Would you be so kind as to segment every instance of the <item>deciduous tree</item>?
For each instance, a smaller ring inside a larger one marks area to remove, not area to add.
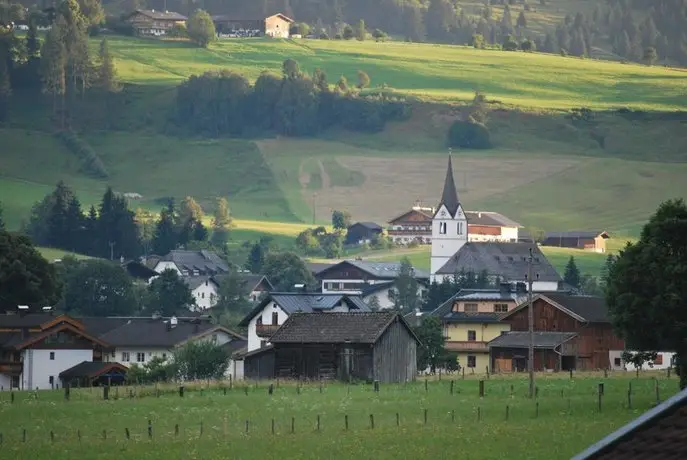
[[[294,253],[290,252],[283,252],[279,253],[270,253],[265,257],[265,261],[262,272],[272,283],[277,291],[292,292],[296,290],[295,285],[300,284],[304,284],[311,287],[315,284],[314,278],[302,259]]]
[[[216,33],[213,21],[209,14],[205,10],[197,9],[191,16],[188,21],[188,35],[191,40],[199,46],[207,48],[211,42],[215,40],[216,36]]]
[[[219,379],[223,377],[228,365],[228,357],[225,351],[216,341],[210,340],[197,340],[189,342],[177,350],[174,354],[173,362],[177,373],[177,377],[184,380],[198,380]]]
[[[79,262],[75,269],[65,275],[64,309],[69,313],[75,313],[87,316],[125,316],[134,314],[139,308],[138,302],[134,294],[133,282],[124,269],[117,263],[100,260],[89,260]]]
[[[145,307],[150,314],[157,312],[164,316],[178,315],[179,312],[187,310],[195,305],[195,301],[190,291],[188,286],[175,270],[169,269],[163,271],[161,275],[153,280],[148,287],[147,303]]]
[[[401,260],[401,264],[399,274],[395,282],[395,299],[396,308],[403,311],[413,311],[415,308],[420,306],[420,299],[418,293],[418,283],[415,277],[415,270],[407,257],[405,257]]]

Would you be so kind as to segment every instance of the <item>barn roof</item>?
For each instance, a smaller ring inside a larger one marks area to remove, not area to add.
[[[79,378],[94,378],[112,371],[119,371],[119,373],[124,374],[128,371],[128,367],[116,362],[102,362],[84,361],[58,374],[60,378],[67,381]]]
[[[207,335],[217,331],[225,332],[234,338],[245,341],[245,338],[232,331],[207,321],[179,321],[175,327],[170,327],[169,322],[159,319],[149,319],[147,320],[136,320],[130,321],[100,336],[100,338],[115,347],[130,346],[140,346],[170,348],[180,345],[189,340]]]
[[[508,227],[513,227],[520,228],[520,224],[497,212],[485,211],[464,211],[469,225],[491,226]]]
[[[442,321],[450,323],[496,323],[500,322],[502,313],[480,312],[473,313],[467,312],[450,312],[442,317]]]
[[[563,292],[552,292],[550,293],[540,293],[535,295],[533,301],[540,299],[580,321],[592,323],[609,323],[608,309],[604,298],[595,296],[573,295]],[[528,307],[527,297],[526,296],[519,300],[521,303],[514,309],[504,315],[505,319],[514,313]]]
[[[190,250],[173,250],[159,260],[161,261],[171,261],[181,269],[191,272],[197,270],[206,272],[219,273],[228,272],[229,268],[227,263],[213,251],[203,250],[196,251]]]
[[[687,458],[687,388],[642,415],[601,440],[574,457],[573,460],[609,460],[613,459],[628,460],[650,459],[657,460]]]
[[[345,260],[337,264],[326,268],[318,273],[320,277],[328,270],[344,265],[349,265],[353,266],[373,277],[380,279],[394,279],[398,277],[401,270],[402,263],[398,262],[375,262],[360,260]],[[423,270],[414,269],[415,277],[417,279],[429,279],[429,273]]]
[[[387,328],[396,321],[400,321],[417,341],[417,338],[401,315],[392,311],[382,312],[348,313],[315,314],[311,313],[300,313],[290,316],[284,324],[270,337],[270,342],[274,344],[287,343],[333,343],[340,344],[347,343],[370,344],[375,343]]]
[[[590,231],[575,231],[553,232],[547,232],[545,235],[545,240],[560,238],[577,238],[586,239],[595,238],[600,236],[606,239],[610,238],[609,234],[605,231],[599,230],[594,230]]]
[[[523,332],[517,331],[515,332],[506,332],[495,338],[488,343],[489,347],[512,348],[529,348],[530,338],[529,332]],[[534,332],[534,348],[548,349],[553,348],[577,336],[577,333],[563,332]]]

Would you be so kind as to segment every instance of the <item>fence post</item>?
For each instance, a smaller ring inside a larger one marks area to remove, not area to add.
[[[369,415],[370,419],[370,428],[373,429],[374,429],[374,415],[372,414]]]
[[[318,413],[317,418],[317,430],[319,433],[320,429],[320,416]]]
[[[454,380],[451,380],[450,383],[450,394],[452,395],[454,392]]]
[[[275,421],[273,418],[271,421],[271,432],[273,436],[275,433]]]
[[[200,422],[200,426],[199,437],[202,437],[203,435],[204,427],[202,419]]]
[[[608,369],[606,368],[604,368],[604,378],[608,378]]]
[[[600,413],[602,410],[602,406],[603,388],[603,384],[599,384],[598,387],[598,409]]]
[[[480,380],[479,383],[479,396],[480,398],[484,397],[485,393],[484,382],[484,380]]]
[[[486,374],[488,380],[490,378],[489,367],[490,366],[486,366]]]
[[[104,386],[103,389],[103,399],[105,400],[109,400],[109,386]]]
[[[184,396],[184,386],[179,386],[179,396],[183,398]]]
[[[148,423],[148,435],[149,439],[152,439],[153,433],[152,421],[149,418]]]
[[[295,419],[293,416],[291,419],[291,432],[292,434],[295,433]]]
[[[102,439],[105,441],[107,438],[107,432],[104,428],[102,431]]]
[[[535,406],[535,418],[538,418],[539,412],[539,401],[536,401]]]
[[[347,431],[349,429],[348,416],[346,413],[344,418],[345,424],[345,430]]]
[[[398,412],[396,414],[396,423],[397,427],[400,426],[400,416]]]
[[[178,437],[179,433],[179,425],[177,424],[175,424],[175,428],[174,431],[175,437]]]
[[[573,370],[572,367],[569,371],[569,377],[571,381],[573,378]]]
[[[425,391],[428,392],[428,380],[425,379],[425,383],[424,381],[425,387]]]
[[[514,387],[512,383],[510,386],[510,396],[513,397],[514,391]]]
[[[245,433],[248,434],[249,430],[249,420],[246,420],[245,423]]]
[[[11,390],[10,395],[11,403],[14,403],[15,399],[14,391],[13,393]]]
[[[427,424],[428,414],[428,410],[426,409],[424,409],[424,422],[425,426]]]
[[[56,441],[55,440],[54,433],[51,429],[50,434],[51,443],[52,442]]]
[[[248,385],[244,386],[244,392],[247,397],[248,395]]]
[[[66,401],[69,401],[70,399],[70,388],[69,384],[68,384],[64,386],[64,397]]]
[[[374,392],[379,392],[379,382],[380,381],[376,380],[374,382]]]
[[[128,428],[125,428],[125,436],[128,441],[130,438],[130,432]]]
[[[509,405],[506,405],[506,411],[505,420],[508,421],[509,417]]]
[[[465,367],[463,366],[461,366],[462,370],[462,380],[466,379],[465,378]]]
[[[273,394],[274,389],[274,385],[272,384],[270,384],[268,388],[268,394],[271,395]]]
[[[478,423],[481,419],[481,409],[479,406],[477,409],[477,417]]]
[[[455,422],[455,410],[452,410],[451,413],[451,421],[454,422]]]
[[[25,443],[26,443],[27,437],[27,433],[26,429],[23,429],[22,432],[22,442]]]

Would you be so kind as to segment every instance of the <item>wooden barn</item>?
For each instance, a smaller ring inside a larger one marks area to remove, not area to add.
[[[313,379],[326,379],[378,381],[382,383],[393,383],[411,381],[415,379],[417,371],[416,358],[419,341],[402,316],[393,311],[360,313],[297,313],[292,315],[270,339],[274,356],[274,376],[282,378]]]
[[[624,350],[624,342],[615,335],[608,316],[608,310],[603,298],[590,296],[571,295],[564,293],[545,293],[534,296],[535,369],[541,370],[545,369],[560,370],[576,369],[581,370],[606,369],[611,368],[610,357],[612,351]],[[526,370],[529,341],[528,326],[528,301],[523,301],[518,307],[502,316],[501,320],[511,325],[511,332],[505,333],[489,342],[491,365],[495,372],[504,371]]]

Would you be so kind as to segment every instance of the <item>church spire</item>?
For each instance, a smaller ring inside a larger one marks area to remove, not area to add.
[[[441,201],[438,207],[439,209],[443,204],[451,215],[451,216],[455,216],[460,204],[459,203],[458,195],[454,180],[451,155],[450,149],[449,151],[448,166],[443,191]]]

